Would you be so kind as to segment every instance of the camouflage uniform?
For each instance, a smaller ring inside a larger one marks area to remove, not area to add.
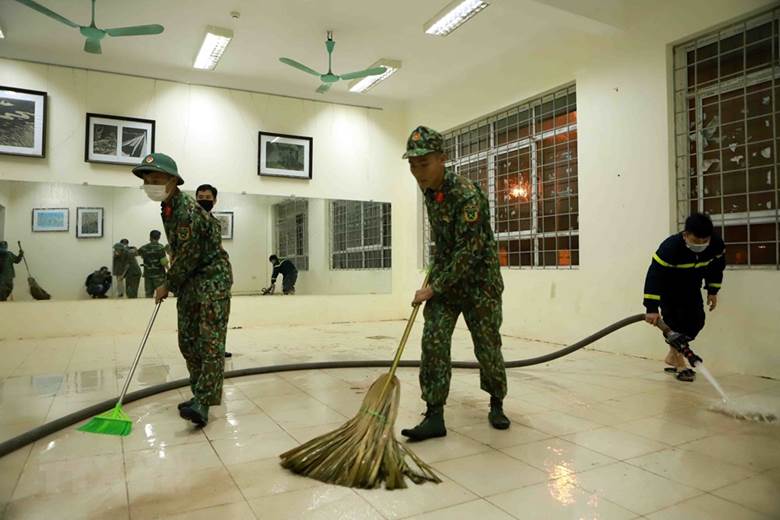
[[[142,272],[136,259],[138,252],[136,248],[128,246],[125,249],[125,259],[127,266],[127,270],[125,271],[126,293],[127,298],[137,298]]]
[[[139,248],[138,253],[143,259],[143,269],[145,296],[148,298],[152,297],[156,288],[162,286],[165,281],[165,265],[167,265],[166,247],[158,242],[150,242]]]
[[[503,399],[507,392],[507,380],[501,348],[502,298],[503,286],[496,244],[491,226],[489,204],[485,195],[475,183],[446,169],[443,184],[438,191],[426,190],[424,196],[435,250],[431,265],[430,285],[435,295],[425,304],[421,365],[419,377],[423,400],[434,406],[444,405],[448,396],[451,374],[450,352],[452,334],[459,315],[463,313],[473,341],[476,356],[480,365],[480,386],[494,398]],[[436,132],[421,126],[412,135],[407,146],[407,156],[414,155],[414,149],[440,151],[442,147],[441,136]]]
[[[23,256],[14,254],[10,251],[6,249],[0,249],[0,301],[6,301],[13,291],[13,281],[15,277],[15,271],[14,264],[19,264],[22,260]]]
[[[128,267],[124,244],[119,242],[113,245],[113,258],[112,269],[116,279],[116,296],[120,298],[124,296],[125,292],[125,275]]]
[[[166,203],[162,203],[162,219],[173,257],[170,268],[165,276],[166,287],[177,295],[179,347],[186,362],[190,375],[191,387],[195,400],[206,406],[220,404],[224,374],[224,357],[226,333],[230,309],[230,290],[233,280],[228,254],[221,246],[221,228],[218,220],[200,207],[191,196],[179,192]]]

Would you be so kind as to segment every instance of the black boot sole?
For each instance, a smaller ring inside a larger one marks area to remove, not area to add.
[[[442,433],[438,433],[430,435],[420,436],[415,434],[410,430],[402,430],[401,433],[403,436],[407,437],[409,441],[414,442],[420,442],[428,439],[445,437],[447,434],[446,430]]]
[[[207,425],[208,420],[203,418],[200,414],[188,407],[185,407],[180,410],[180,417],[181,417],[192,422],[199,427],[203,427]]]

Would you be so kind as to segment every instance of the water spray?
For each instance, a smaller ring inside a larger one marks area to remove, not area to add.
[[[726,415],[737,419],[757,422],[772,423],[777,422],[778,418],[776,414],[771,412],[763,412],[755,410],[741,410],[734,404],[730,400],[715,378],[703,364],[703,359],[694,353],[689,344],[691,338],[684,334],[674,331],[660,319],[656,325],[661,329],[668,344],[686,358],[692,367],[698,369],[707,380],[721,396],[721,401],[708,408],[712,411]]]

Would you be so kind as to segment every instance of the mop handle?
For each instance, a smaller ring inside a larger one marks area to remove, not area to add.
[[[413,305],[413,309],[410,317],[407,322],[406,326],[398,347],[384,386],[380,396],[380,401],[382,400],[396,371],[406,344],[420,307],[422,303],[417,303]],[[430,272],[424,280],[422,288],[428,287]]]
[[[23,256],[23,260],[29,277],[31,276],[30,273],[26,258],[26,256]],[[23,251],[20,240],[17,243],[20,251]]]
[[[162,302],[156,303],[156,305],[149,321],[134,359],[129,372],[125,380],[124,385],[118,400],[118,404],[122,403],[140,359],[141,355],[149,336]]]

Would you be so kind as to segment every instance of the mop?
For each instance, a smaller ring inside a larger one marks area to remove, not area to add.
[[[356,416],[334,431],[315,438],[300,446],[280,455],[282,466],[296,473],[328,483],[351,487],[366,488],[377,488],[384,480],[386,489],[406,488],[405,476],[417,484],[427,481],[441,483],[440,479],[430,467],[420,459],[406,446],[395,439],[394,426],[400,399],[400,383],[395,373],[420,306],[415,304],[401,339],[390,370],[375,381],[369,389]]]
[[[26,256],[24,256],[23,259],[28,276],[27,280],[31,296],[36,300],[47,300],[51,299],[50,294],[45,291],[37,282],[31,275],[30,272]],[[21,242],[17,241],[20,251],[22,250]]]

